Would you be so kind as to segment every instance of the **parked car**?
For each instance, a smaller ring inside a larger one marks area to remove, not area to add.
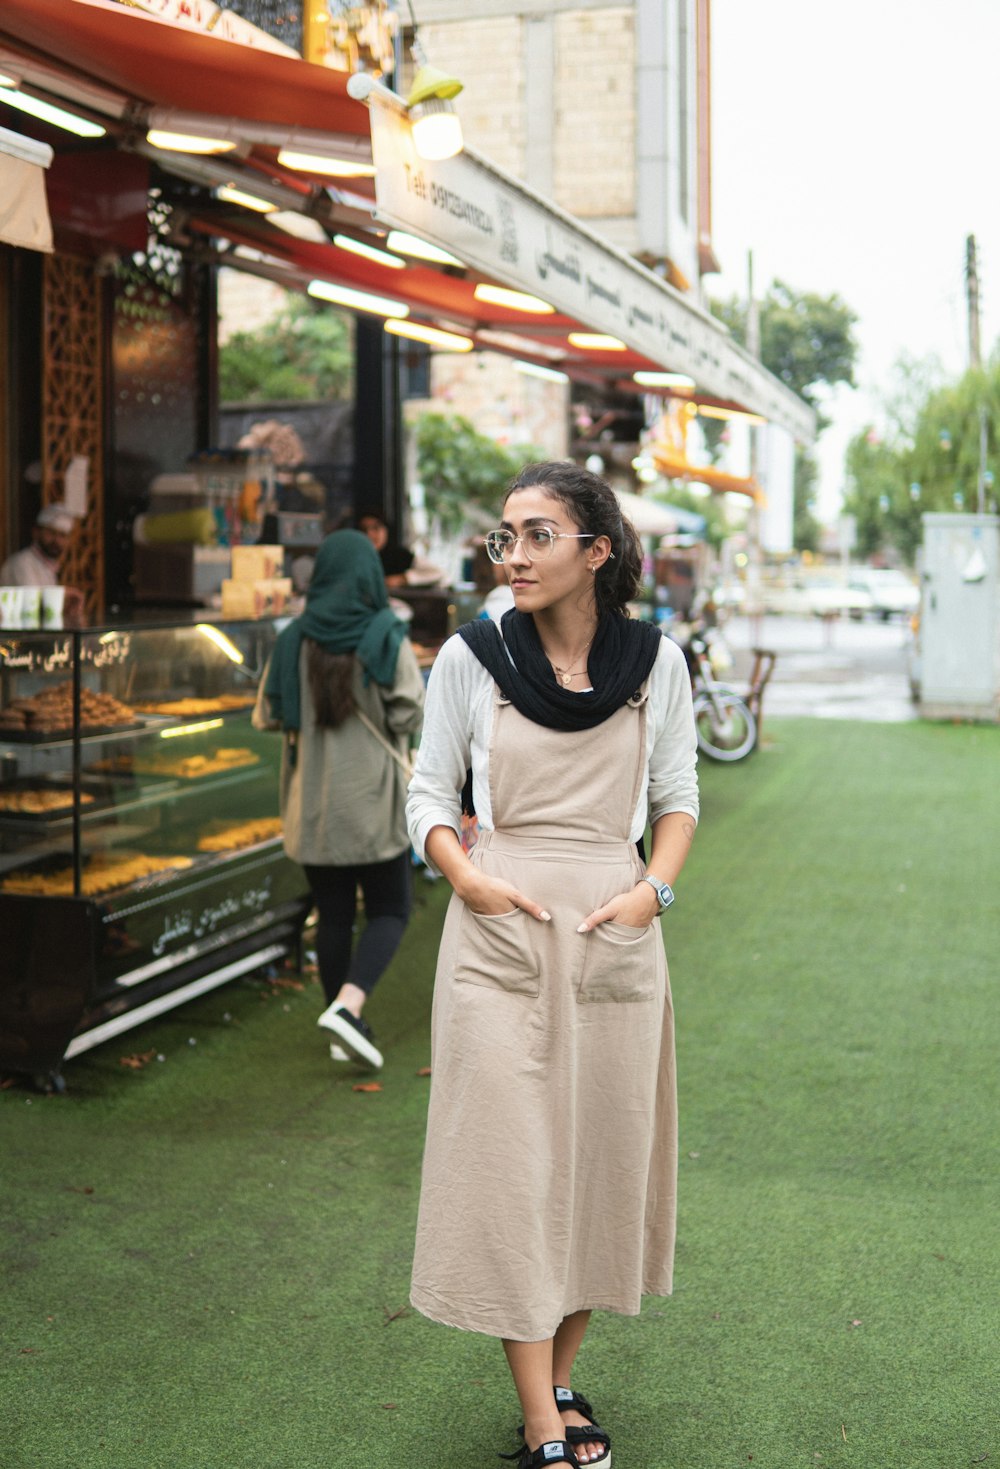
[[[768,584],[764,588],[764,610],[769,613],[803,616],[835,617],[844,613],[858,620],[871,610],[871,600],[867,593],[849,585],[847,581],[839,577],[819,575],[799,578],[792,582]]]
[[[807,597],[811,613],[818,616],[836,616],[844,613],[858,621],[873,608],[870,595],[864,588],[856,586],[851,582],[835,577],[816,577],[809,580],[806,585]]]
[[[769,614],[808,616],[811,610],[805,585],[800,581],[792,582],[765,582],[761,588],[763,611]]]
[[[908,574],[901,570],[890,568],[863,568],[852,573],[849,585],[866,594],[870,600],[872,612],[886,622],[894,615],[910,617],[919,609],[920,596],[919,588]]]

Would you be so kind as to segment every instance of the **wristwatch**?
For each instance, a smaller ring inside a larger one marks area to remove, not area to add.
[[[647,883],[655,890],[661,914],[675,901],[675,895],[669,884],[663,882],[648,872],[641,880]]]

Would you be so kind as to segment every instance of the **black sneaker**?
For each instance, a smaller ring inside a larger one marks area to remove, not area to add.
[[[340,1045],[352,1059],[359,1061],[374,1070],[380,1070],[384,1064],[382,1054],[374,1043],[372,1031],[364,1020],[356,1017],[341,1004],[333,1004],[322,1013],[318,1020],[318,1025],[331,1031],[337,1038]]]

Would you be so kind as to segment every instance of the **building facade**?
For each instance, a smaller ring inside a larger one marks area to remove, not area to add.
[[[481,0],[472,8],[461,0],[420,0],[417,12],[420,42],[432,64],[459,77],[465,85],[457,103],[467,144],[701,303],[703,276],[718,269],[711,241],[710,93],[710,0],[635,0],[611,5],[604,0]],[[622,452],[604,457],[628,464],[642,424],[639,401],[609,403],[605,394],[557,389],[521,378],[507,358],[478,353],[475,362],[436,357],[431,380],[435,398],[475,419],[487,432],[511,442],[531,442],[555,457],[586,452],[579,425],[612,413]]]
[[[482,153],[686,291],[698,292],[701,275],[717,268],[711,250],[710,155],[709,0],[637,0],[615,4],[583,0],[480,0],[473,9],[461,0],[419,0],[420,39],[432,63],[459,76],[465,84],[458,104],[467,141]]]

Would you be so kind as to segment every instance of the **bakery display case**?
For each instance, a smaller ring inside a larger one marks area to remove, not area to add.
[[[284,856],[278,812],[279,738],[250,724],[257,686],[280,623],[269,620],[147,623],[62,631],[0,632],[0,1065],[61,1089],[61,1062],[235,976],[267,965],[296,948],[311,902],[302,869]]]

